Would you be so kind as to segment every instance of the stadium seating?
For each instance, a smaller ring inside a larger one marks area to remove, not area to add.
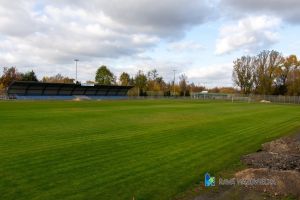
[[[97,85],[89,86],[77,84],[52,83],[33,82],[15,81],[8,87],[7,92],[7,96],[12,96],[19,99],[47,99],[51,98],[56,99],[71,99],[75,96],[87,96],[93,99],[99,97],[99,96],[108,98],[109,97],[122,97],[127,96],[128,90],[134,86],[119,86]]]

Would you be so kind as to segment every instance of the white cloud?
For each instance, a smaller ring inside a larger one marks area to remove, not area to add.
[[[197,51],[204,50],[205,48],[204,46],[199,43],[195,41],[181,41],[179,42],[173,42],[169,44],[168,50],[171,51],[179,52],[188,51]]]
[[[31,0],[27,1],[10,1],[0,0],[0,33],[2,34],[16,36],[25,36],[29,34],[38,30],[38,26],[35,20],[34,19],[34,13],[29,11],[31,11],[31,6],[32,2]]]
[[[152,0],[128,0],[124,1],[114,0],[109,1],[103,0],[80,1],[78,0],[47,0],[41,1],[27,0],[29,1],[18,0],[12,1],[0,0],[0,53],[0,62],[2,66],[8,66],[12,65],[20,67],[29,66],[40,66],[39,70],[43,70],[43,66],[58,65],[64,66],[68,63],[72,63],[74,58],[93,63],[95,61],[101,62],[105,59],[117,59],[126,56],[133,57],[143,53],[156,46],[160,41],[173,39],[182,37],[190,27],[203,23],[209,19],[213,8],[207,1],[197,0],[192,2],[188,0],[166,0],[154,3]]]
[[[95,0],[85,1],[63,0],[52,0],[47,2],[60,6],[67,4],[73,7],[86,9],[93,13],[102,12],[113,20],[121,24],[126,24],[126,29],[130,29],[136,32],[140,32],[168,37],[172,37],[182,35],[188,27],[205,22],[212,17],[214,6],[207,0],[196,0],[192,1],[186,0],[165,0],[157,2],[153,2],[152,0],[126,0],[122,1],[118,0]]]
[[[193,67],[187,70],[186,74],[191,83],[192,82],[193,82],[197,84],[203,84],[209,87],[222,86],[232,86],[231,78],[232,74],[232,64],[230,63],[226,63],[224,64],[218,64],[207,66]]]
[[[265,48],[267,48],[278,41],[279,37],[277,31],[281,24],[281,20],[275,17],[261,16],[249,16],[251,17],[244,18],[238,21],[238,23],[233,25],[233,24],[223,26],[220,31],[220,35],[217,40],[216,49],[216,54],[224,54],[232,52],[238,50],[243,50],[247,52]]]

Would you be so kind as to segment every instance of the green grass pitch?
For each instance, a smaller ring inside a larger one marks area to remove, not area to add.
[[[297,130],[300,126],[300,107],[291,105],[219,102],[210,102],[186,100],[125,100],[123,101],[84,101],[80,102],[62,101],[20,101],[0,102],[0,199],[34,200],[63,199],[134,199],[140,200],[153,199],[170,199],[203,180],[205,171],[216,174],[239,165],[240,156],[257,150],[262,143]]]

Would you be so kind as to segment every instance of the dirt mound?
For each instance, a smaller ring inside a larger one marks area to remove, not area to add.
[[[281,138],[277,140],[266,143],[262,145],[262,151],[244,156],[242,157],[241,161],[250,167],[255,168],[267,168],[277,170],[296,170],[300,172],[300,133],[294,136]]]
[[[300,134],[297,134],[297,135],[289,137],[285,137],[277,140],[266,143],[262,145],[262,150],[268,152],[283,154],[287,154],[291,155],[295,154],[296,155],[300,155]]]
[[[276,185],[258,185],[246,186],[246,188],[250,188],[256,190],[278,195],[292,195],[300,199],[300,134],[296,134],[298,135],[287,137],[281,138],[277,140],[266,143],[262,145],[262,151],[244,156],[241,158],[242,162],[252,168],[236,173],[236,178],[249,179],[258,179],[267,178],[274,180],[276,183]]]
[[[263,100],[259,101],[262,103],[271,103],[271,101]]]
[[[282,196],[292,195],[296,197],[300,197],[300,173],[296,171],[286,170],[287,171],[277,170],[272,170],[263,168],[257,169],[251,169],[251,168],[239,172],[235,175],[237,179],[256,180],[261,179],[265,179],[274,180],[275,184],[257,185],[246,185],[245,187],[248,189],[254,190],[262,192],[266,192],[275,196],[281,195]]]
[[[277,170],[296,170],[300,172],[300,156],[298,155],[292,155],[275,153],[267,152],[257,152],[259,153],[255,153],[247,155],[242,157],[241,161],[250,167],[255,168],[265,168]]]
[[[193,200],[208,200],[217,199],[221,200],[238,199],[246,200],[255,199],[255,200],[262,199],[282,199],[283,196],[291,196],[300,200],[300,134],[298,134],[293,136],[281,138],[264,144],[262,146],[262,150],[248,155],[242,156],[241,161],[249,167],[251,167],[236,173],[234,179],[236,184],[230,187],[219,186],[215,192],[208,192],[198,196]]]

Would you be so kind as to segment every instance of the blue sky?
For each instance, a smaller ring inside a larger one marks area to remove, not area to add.
[[[103,64],[108,66],[118,76],[121,72],[125,71],[134,76],[138,70],[148,71],[155,68],[168,82],[173,78],[173,70],[176,70],[176,77],[183,73],[187,75],[190,82],[211,87],[216,86],[232,86],[231,76],[233,60],[245,54],[254,55],[263,50],[274,49],[280,51],[286,56],[290,54],[300,55],[300,41],[298,41],[300,17],[300,2],[296,0],[264,0],[217,0],[213,1],[197,0],[161,0],[154,3],[150,0],[113,0],[109,1],[99,0],[84,1],[78,0],[20,0],[12,1],[0,0],[0,67],[15,66],[21,71],[34,70],[40,77],[58,74],[75,77],[74,58],[80,59],[79,66],[79,78],[82,82],[93,80],[96,69]]]

